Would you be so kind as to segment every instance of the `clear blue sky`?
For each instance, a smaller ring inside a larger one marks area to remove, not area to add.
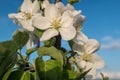
[[[105,61],[106,62],[105,67],[103,70],[105,71],[109,71],[120,72],[120,37],[120,0],[81,0],[81,2],[74,5],[76,9],[81,10],[82,10],[82,14],[86,16],[86,20],[83,26],[83,30],[82,31],[90,38],[94,38],[98,40],[100,42],[101,46],[100,50],[97,52]],[[0,3],[0,41],[6,40],[10,39],[13,32],[18,28],[19,28],[18,26],[14,24],[12,20],[8,19],[8,15],[9,13],[13,13],[17,12],[17,11],[19,7],[22,3],[23,0],[1,0]],[[66,3],[66,1],[67,0],[62,0],[65,1],[64,3]]]

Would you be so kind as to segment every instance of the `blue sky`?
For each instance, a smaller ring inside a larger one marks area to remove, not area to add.
[[[75,9],[80,10],[82,10],[82,15],[84,15],[86,16],[86,20],[83,26],[83,28],[82,32],[84,32],[89,38],[93,38],[98,40],[100,42],[101,46],[100,50],[96,52],[99,55],[105,60],[105,67],[101,70],[104,71],[107,75],[110,71],[112,76],[114,74],[116,73],[117,74],[113,76],[115,77],[118,73],[120,77],[120,63],[119,65],[120,59],[120,0],[81,0],[81,2],[74,5]],[[0,42],[2,41],[11,39],[11,36],[14,31],[19,28],[18,26],[14,24],[12,20],[8,19],[8,14],[11,13],[16,13],[18,9],[22,3],[23,0],[1,0],[0,5]],[[62,0],[64,1],[65,4],[66,2],[66,0]]]

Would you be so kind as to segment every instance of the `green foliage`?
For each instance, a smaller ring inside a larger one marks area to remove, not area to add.
[[[61,80],[62,76],[62,66],[60,62],[55,60],[52,60],[44,61],[40,58],[37,58],[35,62],[35,65],[37,73],[40,79],[41,80]]]
[[[24,45],[28,42],[29,38],[29,34],[27,32],[19,30],[16,30],[16,31],[13,36],[13,40],[15,41],[18,46],[19,49],[22,49]]]
[[[9,76],[7,80],[14,80],[12,79],[17,80],[36,80],[34,79],[34,75],[32,75],[32,73],[28,71],[18,70],[16,70],[12,72]]]
[[[30,48],[32,49],[28,49],[26,52],[27,55],[29,55],[37,50],[36,48]]]
[[[6,75],[6,79],[7,78],[9,74],[12,69],[10,68],[13,68],[15,64],[17,57],[17,48],[15,42],[11,40],[7,41],[5,41],[0,43],[0,74],[1,78],[5,77]]]
[[[34,33],[39,39],[42,35],[43,31],[36,28],[35,28]]]
[[[81,1],[79,0],[68,0],[68,3],[73,4]]]
[[[105,74],[101,73],[99,74],[101,75],[103,80],[109,80],[109,77],[103,75]]]
[[[63,66],[63,56],[60,50],[59,50],[53,46],[51,47],[40,47],[38,50],[38,54],[41,58],[43,55],[48,55],[52,57],[54,59],[60,61],[60,62]]]
[[[49,47],[53,46],[55,44],[56,38],[55,37],[49,40],[45,41],[44,42],[44,46]]]

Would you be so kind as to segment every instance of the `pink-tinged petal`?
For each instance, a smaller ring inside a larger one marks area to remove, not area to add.
[[[57,18],[61,15],[59,10],[55,5],[52,4],[48,5],[45,9],[45,17],[50,18],[50,19],[53,18]]]
[[[58,35],[60,33],[55,29],[49,29],[47,30],[43,33],[41,39],[40,37],[40,41],[45,41],[51,39],[53,37]]]
[[[24,0],[22,6],[21,7],[21,11],[24,12],[30,12],[31,13],[32,1],[30,0]]]
[[[32,6],[32,13],[36,13],[40,11],[40,8],[38,0],[35,0],[32,5],[31,8]]]
[[[97,40],[93,39],[89,39],[86,43],[85,45],[86,53],[88,54],[93,53],[97,50],[98,50],[100,46]]]
[[[59,28],[59,29],[62,39],[67,40],[72,40],[76,35],[76,31],[74,27],[72,26],[68,26],[70,27],[63,27]]]
[[[51,25],[50,21],[45,17],[43,17],[39,15],[37,16],[36,16],[32,19],[32,23],[34,27],[39,28],[37,29],[45,30],[51,27],[50,25]]]

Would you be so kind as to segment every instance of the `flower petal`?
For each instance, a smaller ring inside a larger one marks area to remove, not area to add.
[[[44,0],[42,4],[41,5],[42,9],[46,8],[49,4],[49,1],[48,0]]]
[[[40,7],[38,1],[39,0],[35,0],[32,5],[31,8],[32,6],[32,13],[36,13],[40,11]]]
[[[62,27],[69,27],[69,25],[73,25],[73,17],[70,16],[70,11],[65,11],[63,14],[61,19]]]
[[[85,71],[91,69],[90,71],[87,73],[86,78],[87,78],[87,80],[95,80],[96,79],[96,68],[95,65],[92,63],[91,62],[87,62]],[[92,69],[91,68],[92,68]]]
[[[58,35],[59,34],[57,30],[55,29],[49,29],[47,30],[43,33],[41,39],[40,37],[40,41],[45,41],[51,39],[53,37]]]
[[[63,3],[61,2],[57,2],[55,5],[59,10],[61,14],[65,11],[65,7]]]
[[[78,16],[78,17],[74,19],[74,26],[77,27],[82,26],[83,22],[84,22],[86,17],[82,15]],[[78,28],[78,30],[79,30],[79,29]]]
[[[79,44],[83,44],[83,43],[88,41],[88,37],[84,34],[81,32],[77,32],[77,33],[76,37],[72,40],[76,43]]]
[[[29,31],[33,31],[34,29],[34,27],[32,25],[31,20],[23,20],[19,21],[20,25],[25,29]]]
[[[59,10],[55,5],[52,4],[48,5],[45,9],[45,17],[47,17],[51,19],[52,18],[57,18],[61,15]]]
[[[73,48],[72,46],[73,51],[79,53],[77,54],[82,55],[84,52],[85,51],[83,46],[85,45],[75,44],[73,44]]]
[[[21,11],[24,12],[31,12],[32,1],[30,0],[24,0],[21,7]]]
[[[39,15],[39,16],[34,17],[32,21],[33,26],[39,29],[44,30],[50,28],[51,23],[50,22],[48,19]]]
[[[74,38],[76,35],[76,31],[74,27],[72,26],[68,26],[70,27],[63,27],[59,28],[59,29],[62,39],[66,40],[70,40]]]
[[[69,10],[74,11],[74,8],[71,4],[67,4],[66,9]]]
[[[93,54],[93,58],[95,59],[94,64],[96,67],[96,69],[99,69],[104,67],[104,60],[96,54]]]
[[[99,49],[99,44],[97,40],[93,39],[89,39],[86,43],[85,45],[86,53],[88,54],[93,53],[97,50]]]

